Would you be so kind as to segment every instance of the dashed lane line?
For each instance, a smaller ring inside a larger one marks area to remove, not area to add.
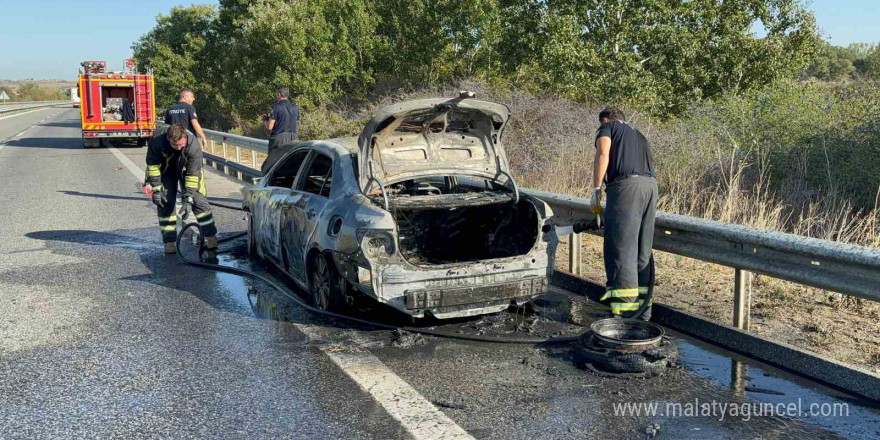
[[[468,433],[390,369],[369,351],[355,347],[347,348],[320,346],[320,350],[330,358],[332,362],[374,399],[417,440],[475,440]],[[116,148],[110,147],[109,151],[140,181],[144,178],[145,172]],[[296,323],[290,323],[310,339],[321,339],[320,327]]]
[[[0,117],[0,121],[5,119],[23,115],[35,112],[44,110],[55,109],[55,107],[50,107],[46,108],[42,108],[38,109],[15,114],[2,117]]]

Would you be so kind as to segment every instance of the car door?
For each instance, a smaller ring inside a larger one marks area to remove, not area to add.
[[[283,218],[283,205],[289,201],[298,172],[309,153],[309,149],[302,149],[287,156],[272,172],[267,181],[265,189],[255,201],[254,206],[254,233],[259,253],[265,258],[279,265],[283,265],[282,243],[281,229]]]
[[[329,199],[332,180],[332,172],[333,162],[331,157],[318,151],[313,151],[300,172],[296,184],[295,195],[286,202],[283,210],[286,252],[289,257],[290,274],[304,284],[307,284],[306,262],[305,258],[310,247],[311,238],[318,224],[318,218]]]

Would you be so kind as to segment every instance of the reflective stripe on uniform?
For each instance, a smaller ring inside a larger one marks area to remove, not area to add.
[[[600,298],[600,301],[603,301],[609,298],[634,298],[638,297],[639,293],[639,288],[629,288],[627,289],[613,289],[607,290],[605,294]]]
[[[176,229],[176,225],[172,225],[160,225],[160,231],[163,232],[174,232]]]
[[[626,311],[637,311],[640,305],[636,302],[628,303],[620,302],[622,303],[614,303],[610,304],[612,313],[616,315]]]
[[[148,165],[147,170],[149,176],[152,177],[159,177],[161,174],[159,165]]]
[[[186,176],[185,179],[185,187],[188,188],[198,189],[200,185],[200,180],[199,176]]]
[[[159,185],[159,186],[152,187],[151,189],[155,194],[155,192],[159,192],[164,190],[164,186],[163,185]]]

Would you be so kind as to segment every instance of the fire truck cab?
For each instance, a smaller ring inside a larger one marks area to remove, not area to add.
[[[103,140],[135,140],[141,147],[145,144],[156,128],[155,89],[153,75],[137,73],[134,59],[127,59],[123,72],[108,72],[106,61],[84,61],[81,66],[78,82],[79,95],[81,102],[82,139],[84,148],[99,147]]]

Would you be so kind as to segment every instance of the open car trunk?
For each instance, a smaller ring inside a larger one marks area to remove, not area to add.
[[[522,199],[517,203],[507,201],[484,204],[466,202],[457,207],[451,207],[448,198],[445,203],[438,203],[432,207],[414,204],[393,206],[391,212],[398,226],[398,244],[401,255],[413,265],[437,265],[516,256],[528,253],[536,243],[538,236],[538,214],[534,205],[530,202]],[[498,195],[488,194],[486,200],[490,200]]]

